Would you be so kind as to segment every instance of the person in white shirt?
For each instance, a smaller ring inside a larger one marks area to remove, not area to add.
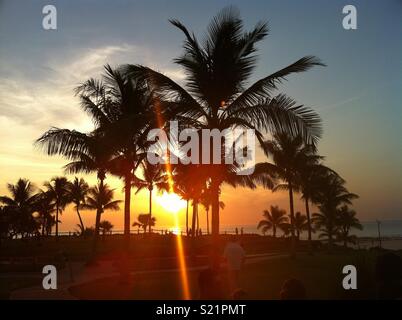
[[[239,242],[235,237],[230,237],[229,241],[225,247],[223,255],[226,261],[229,277],[230,284],[232,292],[239,288],[239,282],[240,272],[244,263],[245,259],[245,252]]]

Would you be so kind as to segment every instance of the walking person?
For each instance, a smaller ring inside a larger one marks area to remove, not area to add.
[[[240,281],[240,273],[244,263],[245,259],[245,252],[241,245],[236,237],[230,237],[228,242],[224,250],[223,256],[226,261],[231,293],[240,288],[239,279]]]

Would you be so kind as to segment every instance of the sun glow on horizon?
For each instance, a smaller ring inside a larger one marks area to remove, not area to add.
[[[158,203],[160,205],[167,211],[171,213],[178,213],[182,208],[183,210],[186,206],[186,201],[182,200],[177,194],[164,192],[163,194],[156,197],[156,200]]]

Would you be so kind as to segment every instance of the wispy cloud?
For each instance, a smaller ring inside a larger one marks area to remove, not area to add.
[[[100,77],[103,71],[103,66],[107,63],[114,67],[126,63],[139,63],[154,67],[177,81],[181,81],[185,76],[180,70],[170,66],[162,59],[151,52],[145,47],[125,44],[119,45],[108,45],[91,48],[72,48],[58,53],[50,52],[44,55],[40,61],[23,61],[17,57],[6,62],[0,61],[0,126],[0,178],[9,181],[15,180],[16,176],[27,176],[36,181],[41,181],[53,175],[62,173],[61,168],[66,162],[60,158],[48,157],[33,148],[33,142],[46,130],[52,126],[88,131],[92,128],[91,122],[80,109],[78,98],[74,96],[73,89],[80,83],[91,77]],[[5,187],[0,184],[0,191]]]
[[[72,124],[87,127],[83,122],[82,114],[78,110],[78,100],[73,94],[73,89],[80,83],[91,77],[99,77],[103,71],[103,66],[107,63],[114,66],[130,62],[151,65],[157,65],[156,61],[152,59],[152,55],[146,48],[127,44],[107,46],[93,48],[75,48],[74,53],[66,51],[55,56],[51,56],[46,59],[44,64],[38,66],[26,74],[21,74],[16,66],[11,65],[5,66],[0,64],[0,70],[6,71],[2,74],[8,74],[7,78],[0,79],[0,117],[8,118],[25,125],[40,126],[61,125],[65,126]],[[170,68],[162,71],[175,80],[180,81],[184,79],[184,73],[179,69]],[[36,72],[37,77],[33,76]]]

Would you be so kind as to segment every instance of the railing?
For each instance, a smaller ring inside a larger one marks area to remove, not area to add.
[[[226,230],[221,230],[220,234],[236,235],[247,234],[257,234],[259,233],[255,233],[236,231],[236,229],[228,229]],[[152,233],[157,234],[163,235],[168,234],[177,234],[177,232],[173,230],[169,229],[153,229],[152,227],[151,231]],[[79,235],[78,231],[72,232],[74,231],[60,231],[58,232],[59,236],[72,236]],[[122,235],[124,234],[124,230],[113,230],[105,234],[109,235]],[[131,235],[144,234],[144,230],[142,229],[131,229],[130,232]],[[182,230],[181,232],[180,230],[180,235],[182,236],[186,235],[186,231]],[[206,232],[201,229],[201,235],[208,235]],[[53,232],[48,235],[54,236],[57,233]],[[148,228],[145,233],[149,232]]]

